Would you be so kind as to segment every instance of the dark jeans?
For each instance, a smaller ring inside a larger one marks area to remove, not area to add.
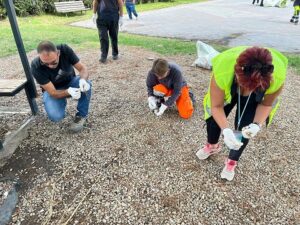
[[[126,9],[130,20],[131,18],[132,20],[132,14],[136,17],[138,17],[138,15],[135,9],[135,5],[131,2],[126,2]]]
[[[63,98],[57,99],[52,97],[47,91],[43,92],[43,100],[45,108],[47,114],[49,119],[54,122],[58,122],[62,120],[65,116],[65,110],[67,103],[67,98]],[[81,93],[81,97],[78,101],[77,107],[77,111],[76,116],[84,117],[88,116],[90,100],[91,96],[91,89],[85,93]],[[68,85],[68,86],[65,87],[66,89],[70,87],[79,88],[79,82],[80,78],[79,76],[75,76]],[[87,82],[91,85],[91,80]]]
[[[250,98],[248,104],[246,108],[243,116],[238,130],[241,130],[243,127],[248,125],[253,122],[255,116],[256,110],[258,104],[256,100],[256,94],[253,93]],[[207,128],[207,133],[208,143],[212,144],[216,144],[218,143],[221,132],[220,128],[212,116],[210,118],[206,120]],[[228,158],[233,160],[238,161],[243,151],[246,147],[249,141],[249,139],[242,138],[243,146],[238,150],[230,150],[229,156],[230,157]],[[238,95],[236,94],[233,98],[230,104],[226,105],[224,108],[226,118],[230,113],[236,104],[237,106],[238,99]],[[244,108],[248,97],[242,96],[241,95],[241,100],[240,113],[242,114]],[[238,110],[236,110],[235,121],[235,128],[237,131],[238,117]]]
[[[101,47],[101,58],[102,58],[106,59],[108,54],[109,46],[109,36],[111,40],[112,50],[112,54],[113,56],[117,56],[119,52],[118,51],[118,37],[119,23],[118,18],[113,18],[109,20],[107,19],[98,19],[97,21],[97,25],[98,31]]]

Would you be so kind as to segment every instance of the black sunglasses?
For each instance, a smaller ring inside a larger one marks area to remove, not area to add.
[[[59,59],[60,53],[58,50],[57,54],[58,58],[55,60],[49,63],[44,63],[40,58],[40,64],[44,66],[48,66],[46,67],[51,66],[55,66],[59,64]]]
[[[270,64],[265,64],[257,63],[253,65],[246,65],[242,66],[242,69],[244,73],[246,76],[250,76],[256,71],[260,71],[261,75],[264,76],[268,75],[269,73],[273,73],[274,69],[274,65]]]

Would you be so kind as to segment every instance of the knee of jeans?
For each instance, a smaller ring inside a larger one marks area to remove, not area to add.
[[[65,115],[64,111],[63,113],[59,113],[55,112],[56,113],[48,113],[48,118],[53,122],[59,122],[64,119]]]

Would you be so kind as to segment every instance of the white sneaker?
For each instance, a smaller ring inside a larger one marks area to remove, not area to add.
[[[210,156],[214,154],[216,154],[220,152],[221,150],[221,148],[219,144],[213,145],[207,143],[207,144],[196,153],[196,155],[200,160],[204,160],[208,158]]]
[[[227,159],[225,163],[225,167],[223,169],[221,173],[221,178],[224,179],[229,180],[227,181],[232,181],[234,177],[235,173],[234,171],[237,165],[237,161],[233,160]]]

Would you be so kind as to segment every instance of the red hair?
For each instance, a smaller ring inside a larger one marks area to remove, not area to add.
[[[270,85],[272,78],[273,69],[271,52],[267,49],[258,47],[252,47],[247,49],[243,52],[240,55],[237,59],[235,67],[235,72],[237,79],[237,81],[240,86],[252,91],[259,90],[266,90]]]

